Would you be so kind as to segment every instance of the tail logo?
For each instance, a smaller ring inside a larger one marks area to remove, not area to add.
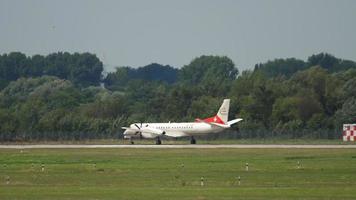
[[[225,107],[224,107],[220,110],[220,114],[224,115],[227,114],[227,111]]]

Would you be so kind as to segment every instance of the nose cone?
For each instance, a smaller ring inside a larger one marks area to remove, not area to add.
[[[123,134],[125,136],[126,135],[127,136],[131,136],[136,134],[138,130],[136,126],[133,124],[132,125],[131,123],[130,128],[126,129]]]
[[[131,131],[127,130],[125,130],[123,134],[124,135],[129,135]]]

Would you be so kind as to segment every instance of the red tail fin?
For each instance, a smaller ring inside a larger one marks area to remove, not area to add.
[[[213,117],[207,118],[202,120],[200,119],[195,120],[198,121],[196,122],[203,121],[208,123],[212,123],[225,124],[228,122],[228,115],[229,111],[230,99],[224,99],[224,100],[217,114]]]

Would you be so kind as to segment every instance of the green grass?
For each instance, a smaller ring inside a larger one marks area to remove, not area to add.
[[[356,149],[350,149],[66,149],[37,149],[13,150],[1,149],[0,154],[0,199],[149,199],[274,199],[356,199]],[[237,186],[236,177],[241,175],[241,185]],[[200,186],[200,177],[204,177],[205,183],[204,187]],[[245,171],[245,162],[249,162],[249,171]],[[6,184],[6,176],[10,176],[10,183]],[[42,162],[45,166],[45,171],[41,171]],[[298,161],[302,164],[299,170],[297,166]]]

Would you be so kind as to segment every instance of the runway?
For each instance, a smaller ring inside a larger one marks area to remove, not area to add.
[[[44,145],[38,144],[40,145],[0,145],[0,149],[77,149],[86,148],[90,149],[111,148],[116,148],[120,149],[124,148],[141,149],[147,148],[154,149],[217,149],[221,148],[242,149],[356,149],[356,145],[276,145],[272,144],[268,145],[260,144],[245,145],[241,144],[231,144],[227,145],[223,144],[219,145],[211,145],[207,144],[197,145]]]

